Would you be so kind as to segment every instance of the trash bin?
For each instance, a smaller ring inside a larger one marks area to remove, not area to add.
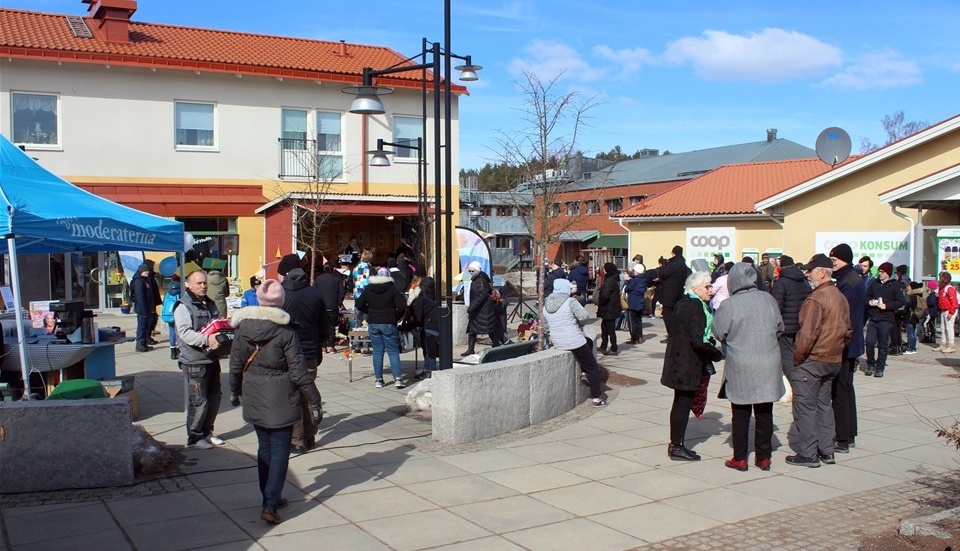
[[[108,398],[107,394],[100,381],[89,379],[74,379],[61,382],[50,393],[47,399],[77,399]]]

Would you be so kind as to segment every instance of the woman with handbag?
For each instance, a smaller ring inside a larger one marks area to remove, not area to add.
[[[550,330],[550,339],[554,348],[571,351],[580,365],[582,373],[585,373],[590,390],[592,406],[599,407],[607,405],[607,397],[602,391],[600,368],[592,351],[593,343],[584,333],[581,325],[589,318],[589,314],[576,298],[571,297],[572,285],[568,280],[558,279],[553,282],[553,292],[544,299],[544,304],[542,321],[546,330]]]
[[[756,270],[748,264],[740,262],[733,265],[727,276],[727,284],[730,294],[713,316],[712,334],[725,345],[724,379],[723,386],[732,408],[732,432],[733,458],[725,462],[726,467],[741,471],[748,471],[748,445],[751,414],[755,417],[754,445],[756,466],[762,470],[769,470],[771,463],[773,427],[773,404],[785,394],[779,339],[785,328],[776,299],[771,294],[759,290]]]
[[[290,315],[281,309],[285,294],[280,282],[269,278],[261,284],[257,291],[259,306],[250,306],[236,310],[232,322],[236,329],[230,360],[230,402],[236,407],[242,399],[243,419],[254,426],[258,441],[257,463],[262,502],[261,519],[274,525],[282,521],[276,510],[286,505],[286,500],[281,497],[288,466],[294,424],[301,419],[301,393],[309,400],[315,424],[319,425],[322,414],[320,394],[302,359],[299,341],[294,328],[290,326]]]
[[[597,291],[597,315],[601,320],[601,341],[597,351],[604,355],[618,355],[618,350],[616,332],[616,321],[621,315],[623,311],[620,301],[620,282],[619,271],[615,264],[607,262],[603,265],[604,275],[603,282]],[[607,348],[608,340],[610,345],[609,352]]]
[[[668,447],[668,458],[677,461],[700,461],[700,456],[685,446],[685,433],[694,402],[705,376],[715,372],[713,362],[722,360],[722,353],[715,346],[709,330],[712,318],[708,305],[712,292],[711,277],[709,272],[696,272],[686,277],[683,296],[675,303],[673,314],[669,318],[670,323],[661,380],[661,384],[674,390],[674,397],[670,415],[670,443]]]

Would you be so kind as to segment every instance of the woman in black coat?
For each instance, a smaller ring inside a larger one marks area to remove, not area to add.
[[[296,331],[290,324],[290,315],[281,309],[285,294],[280,282],[269,279],[261,284],[257,292],[260,305],[238,309],[231,322],[236,328],[230,358],[230,374],[231,404],[236,406],[242,398],[242,418],[254,426],[258,441],[257,463],[262,502],[261,519],[274,525],[282,522],[276,510],[286,504],[281,496],[287,471],[294,424],[301,420],[301,396],[308,398],[315,424],[319,424],[321,413],[321,396],[303,360]]]
[[[712,362],[722,360],[722,354],[713,344],[709,334],[711,318],[708,305],[712,294],[711,275],[707,272],[695,272],[686,278],[683,296],[677,301],[671,318],[661,380],[661,384],[674,390],[674,398],[670,415],[670,442],[667,453],[670,459],[680,461],[696,461],[700,459],[699,455],[685,447],[685,433],[696,394],[699,389],[704,373],[714,373]]]
[[[620,280],[618,268],[612,263],[606,263],[603,267],[605,275],[603,282],[597,293],[597,314],[601,321],[601,340],[598,350],[601,354],[606,355],[610,354],[615,355],[619,354],[615,329],[616,321],[622,313],[622,307],[620,301]],[[609,353],[607,349],[608,339],[610,346]]]
[[[468,265],[468,273],[472,276],[469,293],[470,299],[468,310],[468,324],[467,328],[468,340],[468,349],[464,352],[464,356],[475,354],[476,337],[481,334],[488,334],[494,347],[499,346],[501,342],[495,317],[497,313],[497,306],[490,296],[492,284],[488,275],[481,270],[479,263],[474,261]]]
[[[421,279],[416,287],[412,288],[408,294],[408,308],[413,327],[419,329],[419,337],[424,356],[424,369],[429,379],[432,371],[436,370],[439,350],[439,324],[435,281],[432,277],[426,276]]]

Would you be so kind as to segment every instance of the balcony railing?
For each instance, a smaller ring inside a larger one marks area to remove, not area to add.
[[[279,172],[278,177],[282,180],[316,180],[322,164],[319,157],[316,140],[292,139],[279,138]]]

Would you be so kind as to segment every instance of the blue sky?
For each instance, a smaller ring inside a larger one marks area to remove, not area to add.
[[[471,95],[461,100],[461,167],[477,168],[500,157],[499,138],[524,128],[519,111],[524,99],[516,84],[525,69],[546,81],[563,72],[555,88],[558,93],[574,91],[597,102],[577,143],[590,156],[619,144],[627,154],[644,147],[677,152],[762,140],[768,128],[778,128],[778,136],[813,148],[818,133],[826,127],[840,126],[849,132],[857,153],[862,137],[883,144],[882,117],[904,109],[907,119],[934,123],[960,113],[960,42],[957,38],[960,4],[954,0],[876,1],[869,3],[810,0],[802,2],[705,1],[639,2],[564,0],[452,0],[452,50],[484,66],[480,81],[469,84]],[[141,21],[383,45],[409,56],[419,52],[422,38],[442,42],[442,0],[339,2],[288,0],[255,1],[244,0],[140,0],[134,20]],[[0,6],[81,15],[87,6],[79,0],[0,0]]]

